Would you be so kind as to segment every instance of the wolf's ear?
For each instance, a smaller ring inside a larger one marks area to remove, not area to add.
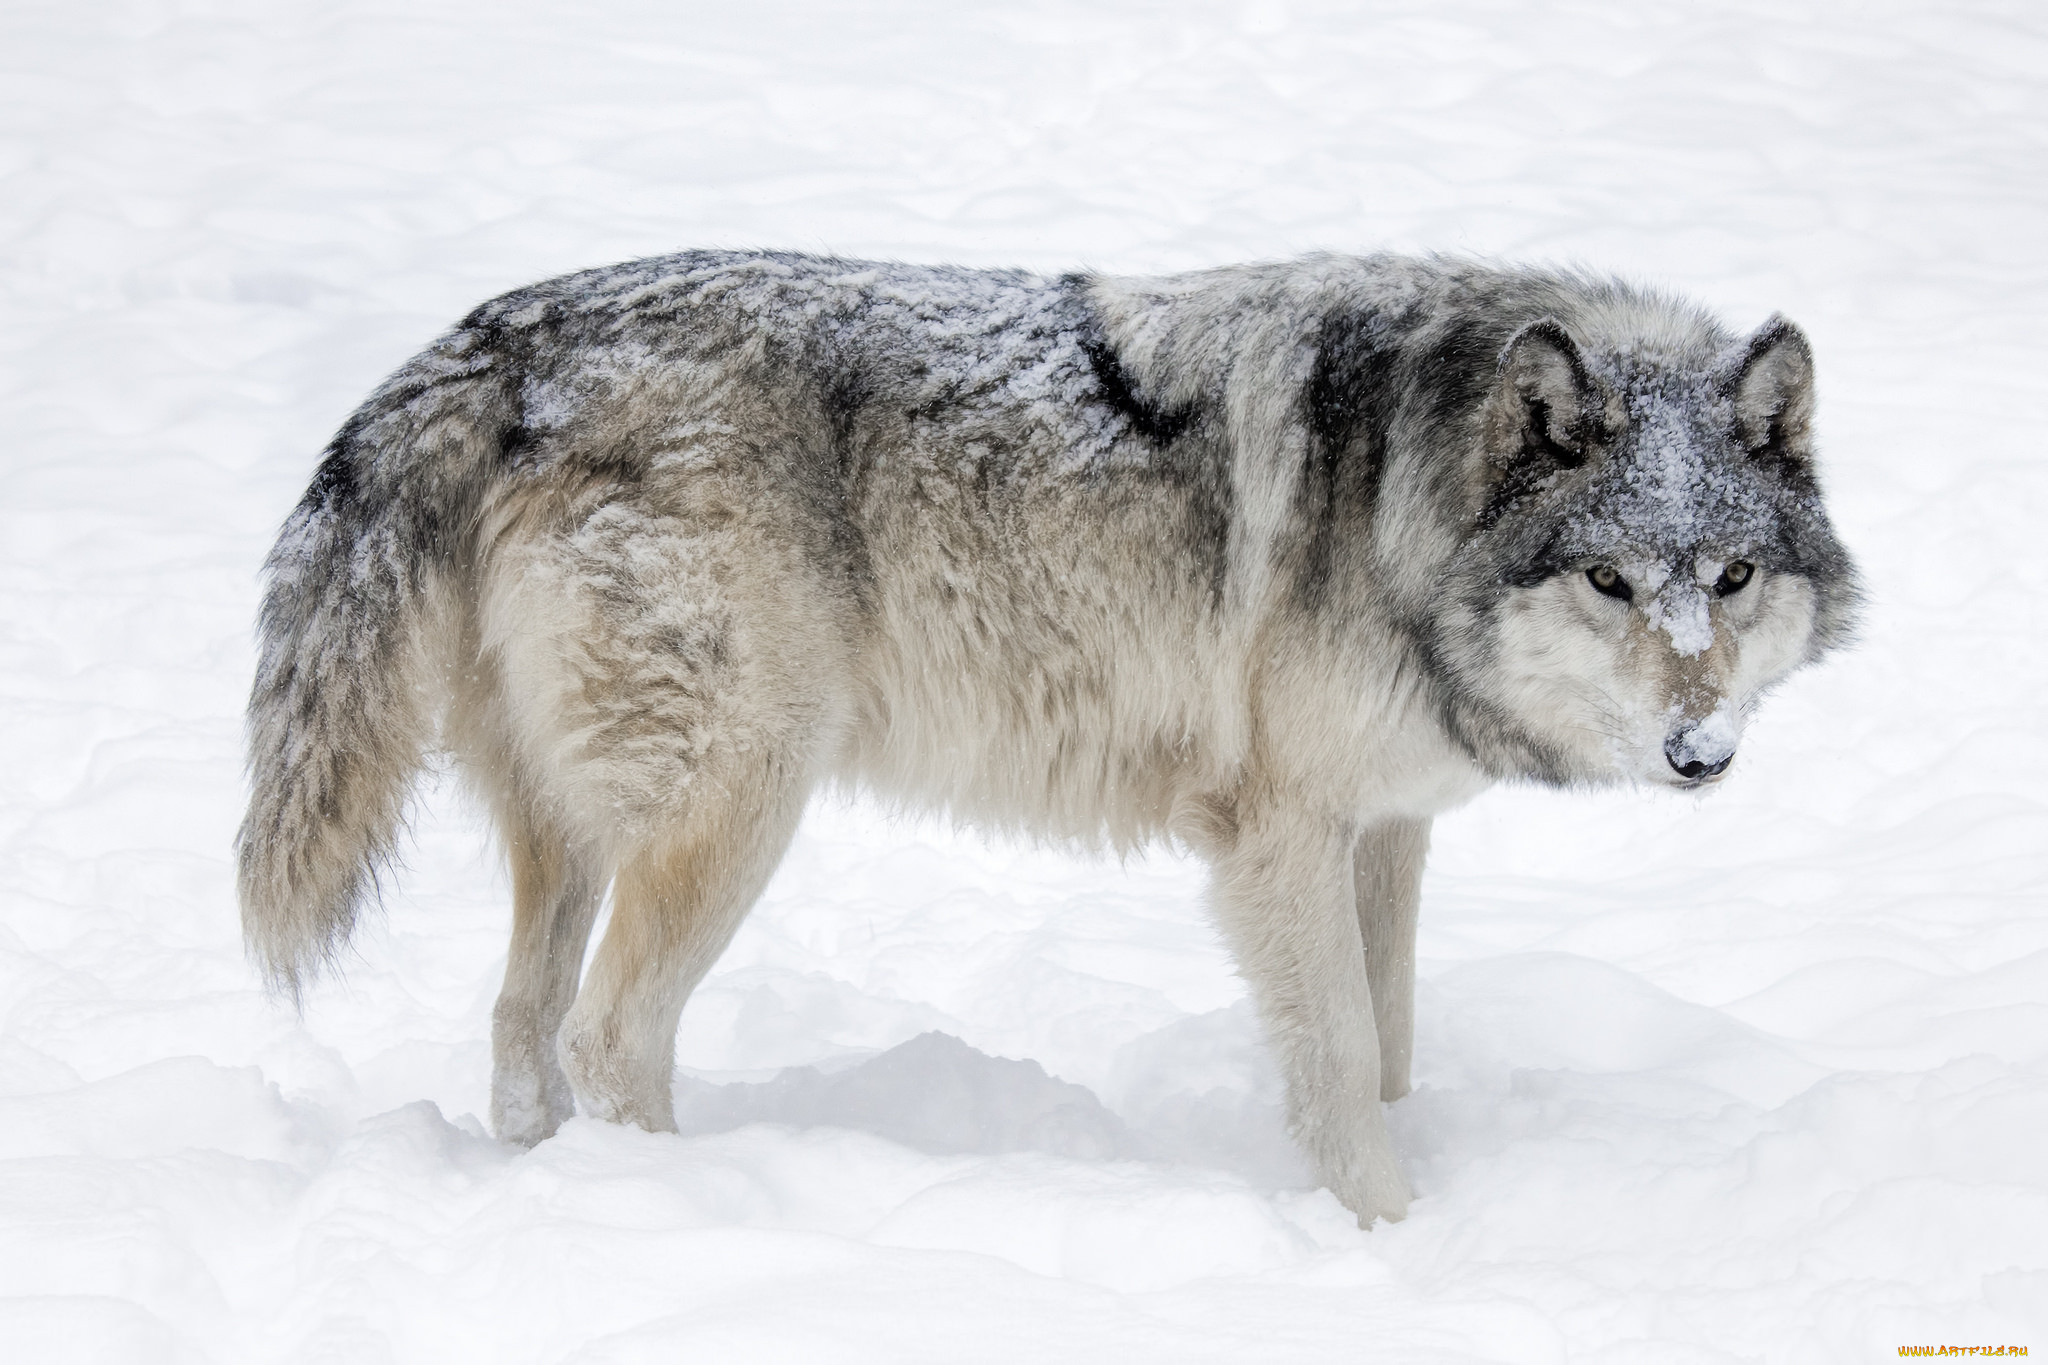
[[[1812,459],[1813,367],[1811,349],[1803,333],[1782,315],[1773,315],[1731,358],[1725,385],[1735,404],[1736,437],[1753,458],[1802,487],[1813,483]]]
[[[1590,374],[1575,342],[1556,319],[1546,317],[1526,325],[1512,336],[1499,356],[1496,381],[1484,414],[1483,524],[1496,520],[1516,499],[1539,488],[1558,471],[1582,466],[1605,436],[1602,392]]]

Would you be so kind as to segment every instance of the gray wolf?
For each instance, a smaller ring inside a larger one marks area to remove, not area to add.
[[[775,869],[813,789],[836,782],[994,830],[1114,850],[1173,840],[1213,868],[1212,912],[1249,985],[1288,1087],[1289,1123],[1317,1173],[1362,1222],[1403,1216],[1409,1199],[1380,1107],[1408,1090],[1417,892],[1431,818],[1497,781],[1697,788],[1720,779],[1762,694],[1845,638],[1857,590],[1815,481],[1811,349],[1781,317],[1738,337],[1686,302],[1588,275],[1433,259],[1324,257],[1144,280],[920,267],[768,253],[692,252],[564,277],[490,301],[385,382],[339,430],[270,558],[249,727],[253,795],[237,846],[245,934],[272,984],[292,993],[343,949],[390,850],[412,779],[431,749],[450,750],[494,814],[512,870],[515,926],[494,1024],[493,1124],[505,1140],[538,1143],[573,1112],[668,1130],[678,1014]],[[586,937],[608,886],[614,917],[584,974]]]

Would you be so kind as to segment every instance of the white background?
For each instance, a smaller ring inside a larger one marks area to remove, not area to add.
[[[2048,825],[2042,810],[2048,277],[2048,21],[2034,4],[1045,4],[13,3],[0,12],[0,1287],[0,1354],[45,1361],[1867,1361],[1919,1344],[2048,1344]],[[684,1017],[679,1086],[698,1136],[656,1136],[579,1121],[531,1153],[485,1136],[488,1013],[503,961],[507,891],[482,829],[444,783],[424,798],[403,877],[344,979],[312,993],[302,1019],[262,996],[241,956],[229,873],[258,562],[329,434],[373,383],[479,300],[579,266],[699,245],[762,245],[914,260],[1149,272],[1331,249],[1438,250],[1597,266],[1692,293],[1745,329],[1781,308],[1815,340],[1830,504],[1872,591],[1861,647],[1786,686],[1710,798],[1496,792],[1439,824],[1422,925],[1417,1091],[1390,1114],[1418,1198],[1406,1223],[1362,1232],[1294,1166],[1242,989],[1201,916],[1199,869],[1160,855],[1118,867],[820,804],[761,907]]]

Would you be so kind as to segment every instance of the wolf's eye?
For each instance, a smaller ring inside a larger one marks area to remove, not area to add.
[[[1633,591],[1628,582],[1611,566],[1601,565],[1590,569],[1587,574],[1588,581],[1602,594],[1624,601],[1632,600]]]
[[[1714,586],[1717,596],[1726,597],[1738,592],[1750,582],[1754,573],[1754,565],[1744,561],[1736,561],[1727,565]]]

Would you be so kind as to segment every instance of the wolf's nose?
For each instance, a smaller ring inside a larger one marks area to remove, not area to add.
[[[1689,734],[1668,739],[1664,750],[1671,766],[1683,779],[1692,780],[1715,776],[1726,770],[1732,760],[1732,751],[1711,764],[1694,756],[1694,744]]]

